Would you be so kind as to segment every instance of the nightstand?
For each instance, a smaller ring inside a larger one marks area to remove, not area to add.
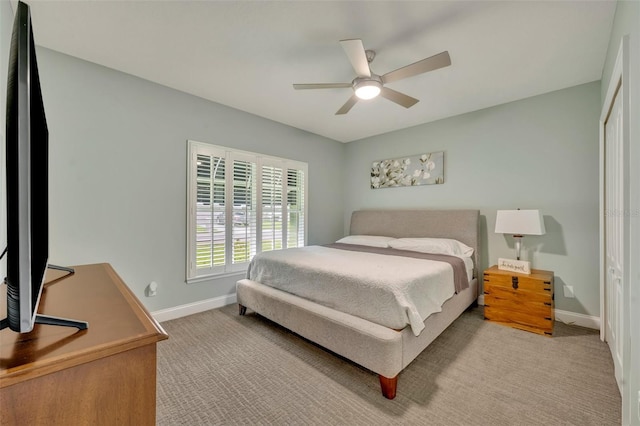
[[[493,266],[484,271],[484,316],[486,320],[528,331],[549,336],[553,334],[554,318],[554,275],[552,271],[539,270],[533,269],[531,274],[524,274],[500,270],[497,266]]]

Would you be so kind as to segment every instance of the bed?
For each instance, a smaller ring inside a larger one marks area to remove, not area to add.
[[[444,238],[458,240],[473,249],[472,262],[467,288],[458,289],[441,305],[441,311],[431,314],[418,326],[409,319],[403,327],[381,325],[376,319],[366,319],[367,315],[356,315],[308,299],[248,278],[237,281],[237,297],[240,315],[245,315],[247,308],[324,347],[378,374],[383,395],[389,399],[395,398],[399,373],[412,361],[461,314],[477,300],[478,290],[479,230],[479,210],[362,210],[351,213],[350,235],[388,236],[395,238]],[[318,272],[313,279],[295,278],[301,281],[315,281],[310,283],[296,283],[316,285],[324,277]]]

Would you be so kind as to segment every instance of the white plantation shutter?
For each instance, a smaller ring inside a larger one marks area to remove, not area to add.
[[[212,218],[214,226],[212,254],[213,252],[213,266],[223,266],[226,261],[226,256],[224,248],[224,244],[226,237],[226,231],[224,227],[216,227],[216,224],[224,223],[225,219],[226,197],[226,182],[225,178],[226,172],[226,159],[219,157],[213,157],[212,171],[213,183],[213,193]]]
[[[225,264],[225,257],[224,246],[225,234],[224,229],[218,229],[215,224],[224,219],[225,203],[225,159],[220,157],[199,154],[197,164],[197,193],[198,201],[196,206],[197,216],[196,232],[197,250],[197,267],[202,268],[209,268]]]
[[[304,246],[305,242],[305,218],[304,212],[305,204],[304,180],[305,178],[303,170],[289,168],[287,171],[287,189],[286,193],[287,201],[286,205],[287,211],[287,248]]]
[[[196,216],[196,259],[198,267],[212,267],[214,262],[211,250],[213,242],[213,219],[211,213],[213,201],[212,171],[211,166],[214,161],[214,157],[199,154],[197,157],[197,193]]]
[[[224,272],[226,260],[225,247],[225,231],[224,226],[219,226],[220,222],[224,223],[226,191],[225,175],[226,165],[225,152],[218,150],[207,150],[193,149],[190,156],[192,163],[190,176],[189,237],[189,275],[199,274],[212,274]]]
[[[262,235],[262,242],[261,247],[262,251],[280,250],[285,247],[283,244],[283,183],[283,168],[270,165],[263,165],[261,179],[262,184],[261,188],[262,212],[261,221]]]
[[[244,271],[252,258],[259,252],[304,246],[306,242],[306,207],[307,163],[278,158],[201,143],[189,141],[188,220],[187,281],[202,279],[214,275]]]
[[[233,161],[232,179],[233,183],[232,190],[232,196],[233,202],[232,211],[233,215],[232,230],[231,259],[231,263],[235,265],[244,264],[248,263],[256,253],[257,249],[256,233],[257,219],[257,190],[256,186],[257,182],[257,163],[248,159],[236,158],[237,156],[232,155]]]

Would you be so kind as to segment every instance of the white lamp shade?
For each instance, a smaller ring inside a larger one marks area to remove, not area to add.
[[[495,233],[500,233],[518,235],[542,235],[546,233],[542,213],[538,210],[497,210]]]

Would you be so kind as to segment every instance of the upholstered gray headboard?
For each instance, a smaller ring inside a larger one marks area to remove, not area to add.
[[[352,213],[350,228],[350,235],[381,235],[399,238],[404,237],[417,237],[450,238],[458,240],[474,249],[475,276],[478,276],[480,240],[479,231],[479,210],[359,210]]]

